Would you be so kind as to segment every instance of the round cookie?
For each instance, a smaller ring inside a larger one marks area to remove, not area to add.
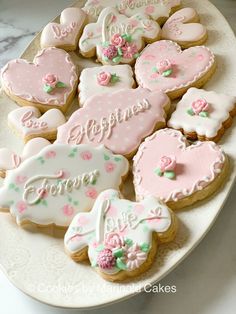
[[[13,217],[15,217],[17,224],[22,225],[26,223],[32,223],[45,226],[53,224],[62,227],[67,227],[76,213],[83,211],[87,211],[91,209],[99,193],[108,188],[113,188],[118,189],[127,173],[129,169],[129,163],[123,156],[115,155],[102,146],[94,148],[89,145],[84,145],[74,146],[63,144],[53,144],[41,150],[40,153],[26,160],[20,164],[18,168],[8,172],[2,188],[0,188],[0,208],[5,211],[9,210]]]
[[[180,131],[169,129],[164,129],[158,131],[144,141],[139,148],[138,152],[134,158],[133,168],[135,192],[138,200],[142,199],[148,195],[152,195],[164,202],[172,209],[179,209],[190,205],[209,196],[217,190],[223,183],[228,173],[228,159],[220,147],[213,142],[200,142],[190,145]]]
[[[177,228],[177,218],[165,205],[153,197],[147,197],[139,203],[129,201],[122,198],[117,190],[106,190],[99,195],[90,213],[80,213],[74,218],[65,235],[64,243],[66,252],[77,262],[89,258],[91,264],[104,279],[112,281],[120,281],[139,275],[151,267],[160,243],[168,242],[174,239]]]
[[[172,99],[180,97],[191,87],[202,87],[211,77],[213,75],[216,68],[216,63],[214,54],[205,46],[200,46],[192,47],[182,51],[180,46],[172,41],[165,40],[161,40],[150,45],[145,48],[135,64],[135,73],[136,79],[139,85],[152,91],[159,90],[165,93]]]
[[[55,48],[48,48],[40,51],[35,57],[32,63],[22,59],[16,59],[8,62],[1,72],[1,80],[2,86],[6,94],[18,104],[21,106],[32,106],[37,107],[40,111],[44,112],[50,109],[55,108],[59,109],[63,112],[65,112],[72,101],[76,92],[78,79],[76,67],[73,62],[69,54],[63,50]]]

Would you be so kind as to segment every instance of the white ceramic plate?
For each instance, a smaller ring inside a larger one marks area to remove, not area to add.
[[[232,174],[219,192],[211,198],[185,211],[177,212],[181,222],[178,234],[175,241],[167,245],[160,246],[157,257],[151,269],[147,272],[130,283],[117,284],[104,281],[88,264],[75,264],[63,251],[63,232],[49,228],[40,229],[34,228],[22,229],[17,227],[8,213],[0,213],[0,264],[11,282],[27,294],[41,301],[55,306],[75,308],[87,308],[96,307],[119,301],[138,293],[145,285],[155,283],[164,277],[172,270],[195,248],[212,226],[232,188],[235,176],[236,146],[236,122],[224,136],[221,143],[232,162]],[[202,21],[208,28],[209,39],[206,45],[216,54],[218,66],[217,72],[205,88],[222,92],[234,94],[236,83],[236,64],[235,60],[236,50],[236,42],[233,32],[220,12],[209,2],[205,0],[183,1],[183,5],[196,8],[200,15]],[[5,96],[0,95],[0,147],[6,146],[21,151],[22,143],[8,129],[6,119],[8,112],[17,106]],[[22,55],[26,58],[31,60],[39,48],[39,37],[38,35]],[[91,61],[84,60],[73,53],[72,55],[81,68],[96,65]],[[77,6],[81,6],[83,2],[79,1]],[[76,109],[76,100],[73,108]]]

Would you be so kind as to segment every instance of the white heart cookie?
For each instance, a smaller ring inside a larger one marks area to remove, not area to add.
[[[8,123],[10,127],[11,127],[18,133],[22,136],[25,142],[26,142],[30,139],[37,137],[43,137],[52,140],[56,138],[57,131],[57,127],[58,127],[66,122],[65,117],[59,109],[51,109],[42,115],[38,109],[30,106],[19,108],[9,113],[8,118]]]
[[[61,48],[68,51],[76,50],[79,38],[86,20],[86,13],[79,8],[75,8],[66,8],[61,14],[60,19],[60,23],[51,23],[47,24],[43,30],[41,35],[41,39],[40,43],[42,48],[54,47]]]
[[[24,147],[21,155],[19,155],[7,148],[1,148],[0,151],[0,175],[1,177],[5,177],[6,171],[11,170],[16,168],[25,160],[37,154],[45,147],[52,144],[49,141],[43,138],[33,138],[33,139],[26,143]]]

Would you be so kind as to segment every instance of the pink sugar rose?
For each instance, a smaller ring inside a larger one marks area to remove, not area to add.
[[[48,151],[45,156],[47,159],[55,158],[56,156],[56,152],[54,151]]]
[[[107,173],[109,173],[113,172],[116,166],[114,163],[110,162],[106,162],[105,165],[105,169]]]
[[[114,232],[110,232],[105,235],[105,246],[110,249],[112,250],[114,249],[118,249],[124,246],[124,239],[119,234]]]
[[[114,45],[110,45],[107,47],[103,48],[103,55],[109,59],[110,60],[111,60],[115,57],[116,57],[118,52],[116,47]]]
[[[111,77],[112,77],[110,73],[108,72],[102,71],[104,72],[100,72],[97,76],[97,81],[99,85],[106,86],[110,83],[111,79]]]
[[[123,57],[127,59],[131,59],[135,56],[134,55],[138,53],[138,49],[136,45],[137,44],[132,43],[128,43],[128,42],[121,48],[123,53]]]
[[[162,158],[161,156],[160,163],[160,169],[162,172],[169,171],[173,171],[175,169],[176,165],[176,160],[175,156],[163,156]]]
[[[121,35],[117,33],[118,34],[114,34],[111,39],[111,44],[117,47],[120,47],[124,45],[125,44],[125,40],[124,37],[123,39]]]
[[[85,194],[86,194],[86,196],[92,199],[96,199],[96,198],[98,194],[95,188],[88,188]]]
[[[166,60],[161,60],[161,61],[157,63],[156,68],[157,66],[158,73],[162,75],[165,71],[170,70],[172,68],[172,64],[170,60],[168,59],[164,59]]]
[[[134,19],[133,19],[129,21],[129,25],[133,28],[137,26],[138,25],[138,21]]]
[[[17,209],[19,213],[23,213],[27,208],[27,206],[25,202],[23,201],[19,201],[16,205]]]
[[[146,7],[145,12],[147,14],[151,14],[155,11],[155,7],[151,5],[150,5]]]
[[[197,115],[203,111],[207,111],[209,107],[209,106],[206,100],[204,99],[197,99],[197,100],[193,102],[191,106],[194,113]]]
[[[74,213],[74,209],[71,205],[67,204],[63,206],[62,210],[64,214],[64,215],[69,217],[73,215]]]
[[[92,158],[92,153],[89,151],[85,151],[81,153],[81,158],[84,160],[91,160]]]
[[[46,74],[44,78],[43,76],[42,82],[43,80],[43,83],[53,88],[55,88],[57,83],[58,83],[58,77],[56,75],[52,74]]]
[[[20,185],[21,184],[25,183],[25,182],[27,179],[27,177],[25,176],[18,175],[15,180],[15,183]]]

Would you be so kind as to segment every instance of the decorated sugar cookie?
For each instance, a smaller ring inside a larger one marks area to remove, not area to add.
[[[65,116],[63,114],[59,109],[51,109],[46,112],[42,115],[38,109],[30,106],[20,108],[16,109],[10,112],[8,116],[8,123],[11,128],[24,139],[25,142],[35,137],[43,137],[50,140],[56,140],[57,128],[66,122]]]
[[[20,225],[27,222],[32,222],[39,225],[49,225],[53,224],[64,227],[68,226],[76,213],[90,210],[95,200],[100,192],[108,188],[118,188],[122,182],[122,178],[127,174],[129,166],[128,161],[122,156],[114,155],[108,150],[103,147],[94,148],[89,145],[72,146],[68,145],[53,144],[50,146],[46,147],[38,154],[26,160],[16,169],[8,173],[3,186],[0,190],[0,208],[4,210],[9,209],[18,224]]]
[[[6,173],[6,171],[11,170],[16,168],[25,160],[37,154],[45,147],[52,144],[49,141],[43,138],[35,138],[26,143],[24,147],[21,155],[19,155],[7,148],[0,148],[0,177],[5,177]]]
[[[62,11],[60,18],[60,24],[56,23],[51,23],[47,24],[43,30],[41,35],[41,39],[40,43],[42,48],[54,47],[61,48],[68,51],[76,50],[79,38],[81,34],[86,21],[86,13],[79,8],[71,7],[66,9]]]
[[[169,98],[163,92],[151,92],[145,89],[140,88],[136,89],[125,89],[112,93],[90,97],[85,103],[83,108],[75,111],[67,122],[58,128],[57,143],[77,144],[76,145],[88,143],[96,146],[102,144],[115,153],[121,154],[130,158],[135,152],[143,138],[152,133],[154,130],[165,126],[165,118],[170,106]]]
[[[227,176],[228,164],[227,158],[222,149],[213,142],[200,142],[190,145],[180,131],[169,129],[164,129],[158,131],[144,141],[139,148],[138,152],[134,158],[133,168],[135,192],[138,199],[142,199],[149,194],[157,197],[168,205],[172,209],[178,209],[192,204],[199,200],[206,198],[219,188]]]
[[[97,67],[87,68],[82,71],[80,76],[79,93],[79,97],[80,105],[82,106],[86,100],[90,97],[95,95],[99,95],[116,91],[126,88],[131,88],[135,86],[135,82],[133,78],[133,73],[132,68],[128,65],[118,65],[112,66],[109,65]]]
[[[215,57],[211,51],[206,46],[198,46],[189,48],[183,51],[182,52],[180,46],[172,41],[165,40],[161,40],[150,45],[145,48],[140,56],[137,60],[135,67],[135,71],[136,79],[139,85],[152,91],[156,90],[160,90],[168,94],[171,99],[177,98],[184,94],[190,87],[200,87],[206,83],[213,74],[216,67]]]
[[[116,9],[108,7],[102,11],[96,23],[91,23],[85,26],[84,30],[79,42],[80,53],[86,57],[91,57],[96,54],[99,61],[104,64],[115,65],[121,63],[133,63],[138,56],[143,47],[145,42],[155,42],[160,36],[160,28],[158,24],[143,14],[137,14],[129,18],[119,13]]]
[[[178,43],[182,48],[186,48],[203,44],[207,38],[207,32],[206,27],[199,23],[199,17],[196,11],[192,8],[183,8],[172,15],[167,21],[164,25],[161,32],[161,38],[174,41]]]
[[[90,213],[80,213],[75,216],[65,236],[64,242],[66,251],[76,261],[87,259],[87,253],[92,267],[96,269],[102,277],[108,280],[115,281],[123,280],[130,277],[137,276],[149,268],[155,257],[156,252],[158,248],[158,242],[170,242],[175,236],[177,225],[176,216],[163,204],[153,197],[147,197],[139,203],[129,201],[121,198],[118,191],[114,190],[106,190],[99,195]]]
[[[4,91],[15,101],[22,106],[34,106],[44,112],[52,108],[57,108],[64,112],[72,101],[76,91],[78,78],[77,74],[76,67],[72,61],[70,55],[63,50],[55,48],[47,48],[39,52],[35,57],[33,63],[31,63],[23,59],[16,59],[8,62],[1,72],[1,80]]]
[[[206,91],[201,89],[191,88],[183,97],[181,101],[177,105],[176,110],[172,115],[168,122],[168,126],[177,129],[182,130],[187,137],[193,140],[197,139],[202,140],[207,140],[218,141],[224,133],[226,128],[228,128],[232,123],[232,118],[236,113],[236,97],[221,94],[211,91]]]
[[[107,0],[87,0],[87,1],[83,9],[88,15],[90,22],[98,21],[97,20],[102,10],[107,7],[113,7],[117,9],[120,13],[125,15],[129,17],[138,14],[145,14],[155,20],[159,22],[163,22],[163,19],[168,18],[171,13],[175,10],[179,8],[181,1],[179,0],[142,0],[144,1],[136,0],[111,0],[113,1]]]

